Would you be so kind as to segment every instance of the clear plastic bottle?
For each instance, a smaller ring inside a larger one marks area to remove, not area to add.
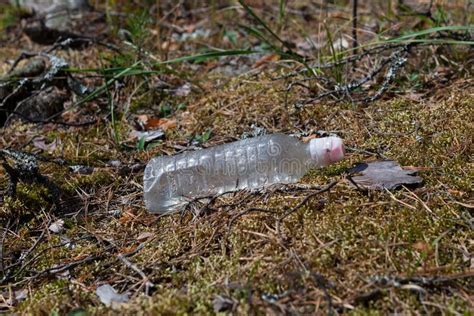
[[[273,134],[238,141],[201,150],[185,152],[174,156],[161,156],[151,159],[147,165],[144,174],[144,197],[146,206],[151,212],[163,214],[175,211],[186,204],[191,199],[244,189],[252,189],[264,187],[276,183],[295,183],[312,167],[322,167],[341,160],[344,156],[344,149],[341,138],[331,137],[313,139],[308,143],[304,143],[293,137],[282,134]]]

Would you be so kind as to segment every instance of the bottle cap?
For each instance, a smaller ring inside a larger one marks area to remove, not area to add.
[[[309,145],[311,157],[318,165],[325,166],[339,161],[343,159],[345,154],[344,146],[341,138],[333,136],[327,137],[315,139],[311,139]]]

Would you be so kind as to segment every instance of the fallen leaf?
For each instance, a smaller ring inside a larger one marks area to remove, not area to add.
[[[165,130],[172,129],[176,127],[177,125],[176,120],[172,119],[160,118],[149,118],[145,124],[145,125],[146,130],[155,130],[159,128]]]
[[[14,306],[15,305],[21,301],[25,300],[28,296],[28,292],[26,289],[23,289],[15,291],[9,295],[11,297],[5,300],[6,305],[10,306]]]
[[[57,147],[60,143],[61,143],[59,139],[57,139],[53,140],[50,144],[46,143],[46,141],[45,137],[41,137],[36,137],[33,141],[33,146],[39,149],[46,151],[51,154]]]
[[[49,230],[54,233],[61,233],[63,231],[64,227],[64,220],[60,219],[54,222],[49,226]]]
[[[267,54],[269,55],[265,55],[259,59],[254,63],[253,68],[258,68],[261,66],[270,62],[273,62],[278,61],[279,57],[277,54]]]
[[[352,180],[359,186],[366,189],[372,189],[379,190],[388,189],[390,190],[395,189],[403,185],[417,185],[422,183],[423,179],[416,175],[416,171],[410,170],[403,170],[397,162],[389,160],[385,161],[377,161],[366,163],[361,163],[349,170],[350,174],[359,173],[362,175],[358,176],[353,176]]]
[[[140,234],[137,238],[138,241],[143,241],[148,239],[154,236],[154,234],[150,232],[144,232]]]
[[[131,134],[131,138],[140,140],[140,139],[144,138],[145,142],[149,142],[163,137],[165,135],[163,131],[161,130],[158,130],[154,131],[147,131],[143,132],[137,131],[133,131]]]
[[[129,296],[127,293],[123,294],[119,294],[112,286],[108,284],[105,284],[100,286],[96,288],[96,293],[99,298],[101,302],[107,306],[111,306],[118,303],[125,303],[129,300]]]

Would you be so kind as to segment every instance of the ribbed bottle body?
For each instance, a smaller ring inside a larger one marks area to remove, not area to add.
[[[178,209],[190,200],[199,197],[211,196],[216,194],[244,189],[252,189],[264,187],[276,183],[292,183],[298,181],[310,168],[312,162],[308,146],[300,142],[295,138],[281,134],[274,134],[247,139],[202,150],[186,152],[173,156],[162,156],[153,158],[146,167],[144,177],[144,195],[146,206],[150,211],[160,213],[167,213]]]

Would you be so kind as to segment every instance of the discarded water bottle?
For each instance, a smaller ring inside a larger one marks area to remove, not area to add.
[[[151,159],[144,172],[144,197],[146,206],[151,212],[163,214],[175,211],[193,199],[244,189],[252,189],[264,187],[276,183],[295,183],[312,167],[322,167],[341,160],[344,156],[344,149],[341,138],[335,137],[329,137],[310,140],[307,144],[299,141],[293,137],[282,134],[272,134],[238,141],[201,150],[185,152],[174,156],[161,156]]]

